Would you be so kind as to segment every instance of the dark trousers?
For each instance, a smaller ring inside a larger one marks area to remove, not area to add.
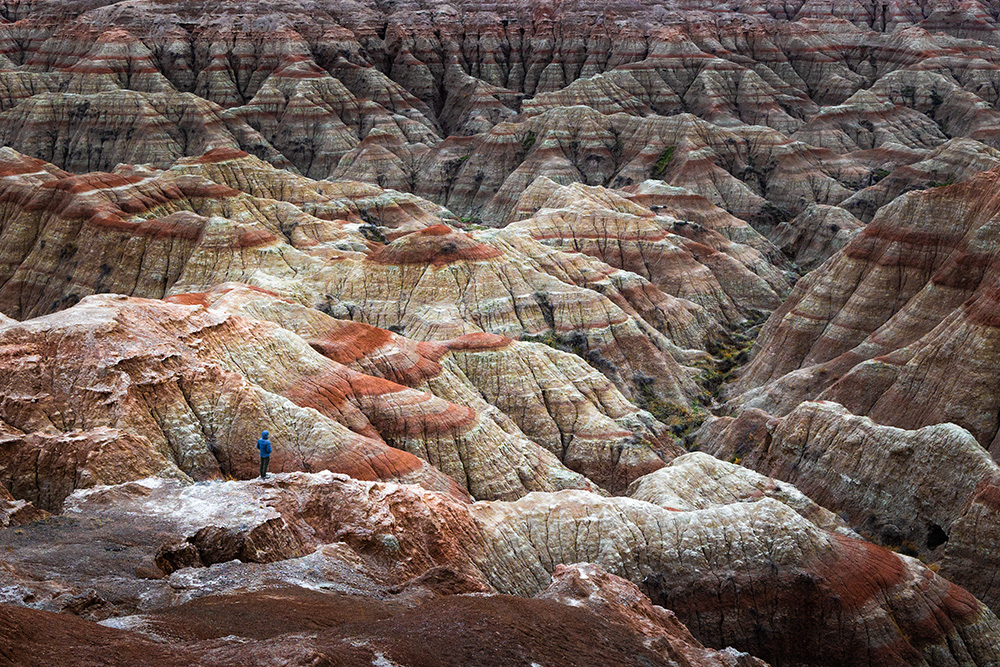
[[[269,457],[260,457],[260,477],[265,479],[267,471],[269,462]]]

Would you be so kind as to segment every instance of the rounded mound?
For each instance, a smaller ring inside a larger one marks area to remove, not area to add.
[[[369,257],[370,261],[386,265],[399,265],[428,264],[439,266],[460,261],[478,261],[491,259],[501,255],[498,249],[479,243],[469,235],[453,229],[442,223],[406,235],[379,249]]]

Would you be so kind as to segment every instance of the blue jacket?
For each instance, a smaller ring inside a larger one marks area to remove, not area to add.
[[[269,457],[271,453],[271,443],[269,439],[260,438],[257,442],[257,447],[260,453],[261,458]]]

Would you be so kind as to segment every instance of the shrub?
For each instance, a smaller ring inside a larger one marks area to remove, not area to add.
[[[359,227],[359,231],[366,240],[373,242],[384,244],[388,242],[386,238],[379,228],[370,222],[366,222]]]
[[[660,178],[666,171],[673,157],[676,147],[674,146],[668,146],[661,154],[655,164],[652,174],[653,178]]]
[[[522,142],[523,148],[527,151],[531,149],[535,143],[537,138],[536,132],[529,130]]]

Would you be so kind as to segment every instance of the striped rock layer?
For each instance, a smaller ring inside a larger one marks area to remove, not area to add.
[[[91,580],[95,602],[88,613],[100,619],[114,607],[130,614],[103,622],[109,627],[131,629],[152,637],[170,635],[170,618],[182,619],[213,603],[215,593],[235,585],[249,602],[278,581],[310,586],[325,581],[326,595],[377,596],[389,603],[424,600],[423,605],[447,604],[449,591],[493,595],[569,599],[606,615],[605,623],[641,624],[646,635],[663,635],[668,613],[644,599],[637,586],[709,645],[754,653],[776,664],[801,663],[832,665],[987,664],[996,659],[996,616],[968,593],[918,562],[839,531],[830,532],[803,515],[798,492],[786,487],[787,503],[760,490],[775,483],[722,462],[663,478],[662,492],[695,500],[700,482],[734,475],[744,490],[698,509],[672,508],[628,497],[604,498],[583,491],[531,494],[515,502],[462,503],[450,496],[410,486],[359,481],[327,472],[281,474],[269,482],[232,482],[190,486],[156,479],[78,492],[67,503],[79,521],[59,529],[62,539],[87,539],[86,550],[108,569]],[[14,561],[26,578],[14,584],[34,591],[36,606],[57,606],[63,599],[46,592],[37,574],[72,588],[75,564],[51,555],[40,562]],[[133,590],[122,589],[120,573],[153,558],[170,573],[168,579],[146,578]],[[32,553],[51,553],[61,536],[29,529],[24,536],[0,534],[0,540],[33,540]],[[130,540],[119,556],[103,556],[105,543],[116,538]],[[279,613],[280,623],[294,623],[295,612]],[[592,562],[569,571],[567,563]],[[623,619],[621,604],[633,608]],[[410,612],[425,618],[422,606]],[[670,664],[663,656],[650,664]]]
[[[1000,388],[991,362],[997,358],[997,299],[1000,294],[1000,265],[996,258],[997,171],[987,171],[962,184],[906,195],[880,210],[875,219],[827,263],[803,279],[762,330],[752,361],[732,390],[738,402],[783,414],[802,401],[818,397],[839,402],[856,414],[868,415],[878,422],[906,429],[950,421],[970,431],[982,447],[997,455]]]
[[[998,231],[1000,162],[1000,16],[995,2],[942,0],[870,2],[653,0],[442,2],[39,0],[0,3],[0,548],[0,660],[93,664],[501,665],[995,665],[1000,597],[995,585],[1000,443]],[[274,434],[273,480],[256,483],[256,437],[265,428]]]

